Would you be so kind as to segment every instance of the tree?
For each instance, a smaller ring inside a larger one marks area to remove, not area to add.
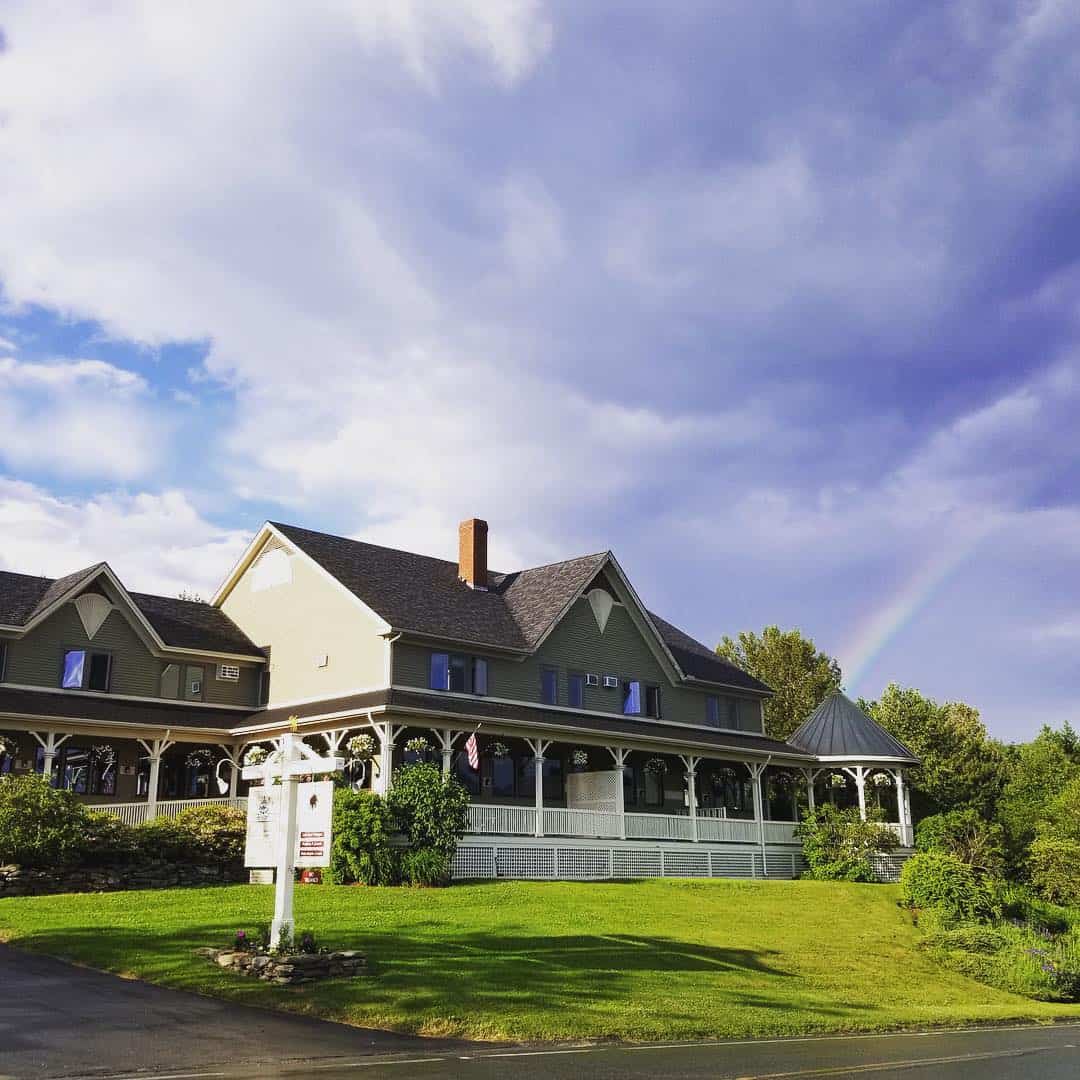
[[[1053,735],[1044,731],[1033,741],[1018,748],[1010,778],[1004,789],[997,808],[997,817],[1005,829],[1015,854],[1019,856],[1035,837],[1040,828],[1053,814],[1052,805],[1069,786],[1072,779],[1080,773],[1080,768],[1073,764]]]
[[[962,702],[937,703],[913,688],[903,688],[892,682],[877,701],[860,700],[859,706],[921,759],[921,765],[910,774],[914,817],[969,807],[986,816],[991,816],[1009,776],[1009,755],[1004,745],[990,737],[976,709]]]
[[[1073,728],[1069,721],[1065,721],[1061,729],[1054,729],[1048,725],[1044,725],[1038,738],[1044,738],[1055,742],[1069,759],[1075,764],[1080,765],[1080,736]]]
[[[817,650],[812,640],[806,637],[797,629],[782,631],[778,626],[769,626],[759,635],[752,632],[740,632],[737,642],[726,635],[717,647],[717,653],[771,687],[775,693],[764,705],[765,733],[775,738],[785,739],[797,729],[829,694],[841,688],[841,670],[835,658]]]

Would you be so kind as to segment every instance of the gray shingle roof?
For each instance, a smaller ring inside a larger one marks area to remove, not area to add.
[[[604,552],[510,573],[489,573],[488,592],[473,590],[459,580],[457,563],[279,523],[270,523],[398,631],[519,651],[532,651],[571,601],[596,576],[610,555]],[[686,676],[758,692],[770,692],[768,687],[661,618],[650,614],[657,630]]]
[[[139,593],[128,593],[131,599],[166,645],[178,648],[259,657],[263,654],[221,610],[208,604]],[[0,571],[0,625],[24,626],[56,600],[101,569],[103,563],[60,578],[54,579]]]
[[[894,758],[918,763],[919,759],[909,750],[842,693],[834,692],[822,702],[814,712],[788,740],[790,744],[818,757],[877,758]]]

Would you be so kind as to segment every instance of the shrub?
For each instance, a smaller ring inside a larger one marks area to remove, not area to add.
[[[922,852],[934,852],[952,855],[984,875],[995,878],[1001,875],[1005,861],[1005,848],[1004,831],[1000,825],[989,822],[975,809],[965,808],[931,816],[921,820],[916,829],[916,848]]]
[[[123,822],[116,816],[104,811],[88,810],[85,816],[83,862],[96,865],[135,861],[143,852],[144,847],[140,830]]]
[[[41,775],[0,777],[0,864],[13,863],[25,866],[46,868],[70,865],[79,862],[85,847],[86,812],[72,792],[53,788]]]
[[[1052,833],[1037,837],[1030,847],[1028,861],[1031,883],[1045,899],[1057,904],[1070,905],[1080,905],[1080,842]]]
[[[390,884],[396,879],[394,854],[389,842],[390,815],[385,801],[378,795],[368,791],[353,791],[347,788],[340,788],[335,791],[332,823],[331,876],[336,883],[345,884],[360,882],[370,885]]]
[[[224,864],[243,860],[246,837],[246,819],[243,812],[219,805],[188,808],[172,818],[158,818],[135,829],[141,853],[171,860]]]
[[[841,810],[825,804],[809,814],[797,827],[796,834],[801,838],[804,852],[810,867],[810,876],[820,880],[839,880],[868,882],[875,880],[872,863],[873,855],[892,851],[897,845],[897,835],[877,820],[863,821],[857,810]]]
[[[952,855],[925,852],[915,855],[905,863],[901,873],[902,896],[906,903],[915,908],[938,908],[948,917],[961,919],[980,919],[992,916],[994,907],[991,892],[980,880],[971,867]]]
[[[436,848],[421,848],[404,852],[401,857],[401,875],[403,882],[413,886],[426,887],[441,887],[449,884],[451,875],[451,857]]]
[[[403,766],[395,776],[388,798],[388,805],[400,831],[405,835],[412,850],[434,848],[451,859],[468,823],[469,794],[461,784],[451,777],[444,777],[439,767],[430,763],[417,763]]]

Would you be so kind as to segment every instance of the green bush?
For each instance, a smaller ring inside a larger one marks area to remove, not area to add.
[[[810,866],[810,876],[820,880],[841,880],[867,882],[875,880],[872,864],[874,854],[891,852],[897,845],[898,839],[895,833],[877,820],[863,821],[857,810],[842,810],[826,804],[806,816],[796,829],[796,835],[801,839],[804,853]]]
[[[349,884],[359,882],[370,885],[391,884],[396,880],[396,858],[389,841],[390,827],[390,815],[385,800],[371,792],[339,788],[335,791],[332,822],[331,877],[337,884]]]
[[[404,766],[396,774],[387,801],[397,826],[407,839],[410,850],[433,848],[451,859],[468,823],[469,793],[456,779],[443,776],[440,768],[434,764],[421,762]]]
[[[1080,905],[1080,842],[1052,833],[1038,836],[1030,846],[1028,860],[1028,867],[1032,884],[1045,899],[1055,904],[1070,905]]]
[[[127,824],[113,814],[104,811],[88,810],[85,816],[83,862],[94,865],[121,863],[135,861],[142,855],[144,848],[140,829]]]
[[[905,903],[916,908],[937,908],[949,917],[960,919],[981,919],[990,917],[994,912],[992,893],[979,879],[973,868],[952,855],[924,852],[915,855],[905,863],[901,872],[902,895]]]
[[[40,775],[0,776],[0,864],[11,863],[29,867],[50,868],[77,864],[82,857],[86,844],[86,811],[71,792],[54,788]]]
[[[1004,831],[999,824],[988,822],[977,810],[965,808],[931,816],[920,821],[916,829],[916,847],[921,852],[936,852],[954,856],[980,873],[989,877],[1000,877],[1005,863],[1005,844]]]
[[[210,805],[186,809],[174,817],[157,819],[139,826],[135,830],[139,851],[146,856],[186,862],[226,864],[243,860],[246,838],[246,818],[243,812],[219,805]]]
[[[451,875],[451,858],[436,848],[421,848],[404,852],[401,857],[401,876],[404,883],[420,887],[442,887],[449,884]]]

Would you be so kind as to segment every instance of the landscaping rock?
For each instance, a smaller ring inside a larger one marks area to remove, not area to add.
[[[196,950],[196,954],[211,960],[221,967],[249,977],[254,977],[281,985],[296,986],[332,978],[353,977],[367,973],[367,962],[364,954],[354,951],[286,955],[240,952],[228,949],[203,949]]]

